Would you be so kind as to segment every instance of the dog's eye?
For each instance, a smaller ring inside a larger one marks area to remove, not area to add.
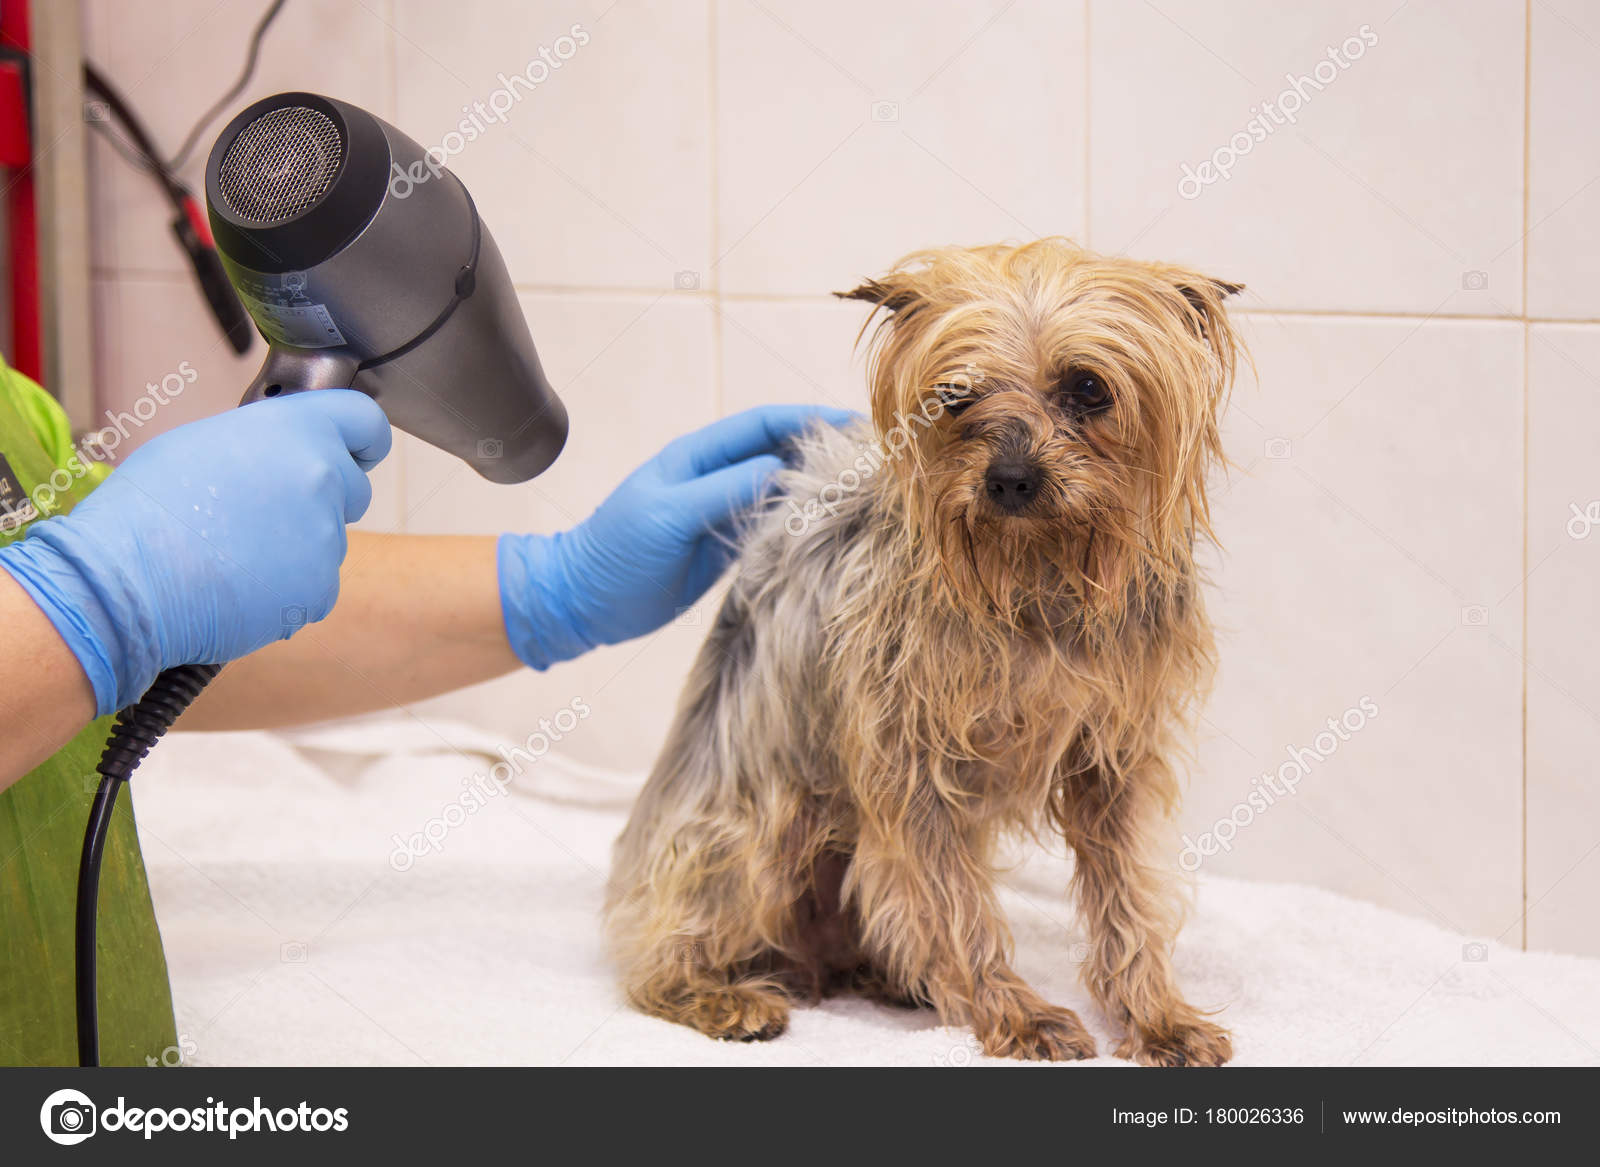
[[[1081,372],[1071,372],[1061,381],[1061,397],[1064,405],[1069,411],[1082,416],[1092,416],[1105,411],[1112,403],[1112,397],[1109,389],[1101,378],[1093,373]]]
[[[953,415],[958,414],[974,403],[975,397],[970,387],[953,383],[939,383],[933,387],[939,401],[946,411]]]

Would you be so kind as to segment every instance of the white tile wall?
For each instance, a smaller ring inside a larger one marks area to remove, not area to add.
[[[1529,358],[1530,422],[1528,637],[1527,874],[1529,943],[1540,947],[1599,953],[1600,897],[1600,788],[1594,760],[1600,749],[1600,653],[1596,653],[1596,597],[1600,595],[1600,530],[1591,529],[1589,518],[1600,515],[1600,471],[1594,436],[1600,426],[1600,327],[1589,325],[1535,325],[1531,331]]]
[[[459,147],[450,164],[470,187],[519,283],[540,287],[671,290],[680,271],[704,275],[711,261],[711,166],[709,14],[701,3],[613,4],[606,0],[556,4],[398,0],[395,6],[399,123],[424,146]],[[537,88],[512,87],[520,97],[472,143],[447,138],[473,102],[487,102],[504,86],[499,77],[531,69]]]
[[[1541,0],[1534,10],[1532,25],[1531,148],[1528,171],[1529,259],[1528,282],[1529,312],[1541,318],[1600,320],[1600,281],[1595,280],[1593,260],[1600,248],[1600,139],[1593,131],[1593,113],[1600,104],[1600,9],[1581,0]]]
[[[718,265],[721,288],[737,293],[823,293],[919,247],[1081,232],[1083,223],[1084,25],[1082,5],[900,0],[892,3],[721,0],[717,7]]]
[[[1164,0],[1157,4],[1096,4],[1091,15],[1091,241],[1101,249],[1171,257],[1242,276],[1258,302],[1295,309],[1505,315],[1521,310],[1523,5],[1500,0],[1418,3],[1378,8],[1342,0],[1286,5],[1267,0]],[[1184,164],[1196,168],[1242,133],[1238,159],[1221,158],[1229,177],[1179,193]],[[1295,83],[1305,96],[1281,102],[1291,125],[1261,107]],[[1485,272],[1487,289],[1462,290],[1467,272]],[[1247,127],[1259,116],[1273,127],[1258,143]],[[1337,48],[1349,67],[1328,59]]]
[[[552,530],[581,519],[632,466],[677,432],[760,401],[864,402],[861,357],[852,350],[863,309],[827,297],[916,247],[1064,233],[1104,250],[1189,263],[1250,285],[1239,306],[1260,375],[1242,378],[1227,425],[1236,471],[1218,486],[1218,525],[1227,546],[1214,568],[1223,665],[1200,742],[1184,823],[1192,838],[1234,811],[1258,777],[1367,696],[1380,711],[1209,861],[1215,870],[1322,884],[1510,943],[1600,953],[1600,803],[1591,760],[1600,746],[1599,620],[1600,538],[1570,538],[1571,507],[1600,499],[1593,434],[1600,413],[1600,295],[1595,284],[1600,158],[1591,129],[1600,72],[1600,20],[1582,0],[1417,0],[1375,8],[1349,0],[1287,5],[1261,0],[839,2],[835,0],[482,0],[444,5],[415,0],[295,0],[270,35],[251,97],[288,87],[320,88],[365,104],[427,144],[446,145],[504,248],[547,365],[573,413],[572,449],[549,475],[523,488],[491,487],[422,444],[406,440],[384,469],[369,527],[418,531]],[[93,148],[100,397],[113,406],[187,358],[203,377],[162,422],[229,405],[250,371],[220,347],[183,273],[155,193],[97,143]],[[439,700],[421,710],[475,718],[513,735],[579,694],[597,710],[569,748],[591,761],[642,767],[658,744],[712,599],[655,637]],[[91,51],[170,144],[233,76],[260,2],[85,0]],[[494,102],[500,74],[526,69],[577,25],[588,39],[469,144],[446,137],[476,101]],[[1232,161],[1229,178],[1180,190],[1178,184],[1303,75],[1301,108]]]
[[[793,302],[759,299],[724,300],[720,312],[723,406],[727,413],[757,405],[795,401],[816,401],[843,408],[866,411],[865,337],[859,346],[856,341],[867,313],[860,302],[808,300]]]
[[[1220,631],[1220,682],[1207,714],[1201,764],[1185,809],[1185,828],[1194,839],[1246,802],[1259,775],[1288,761],[1290,749],[1325,752],[1327,724],[1369,698],[1379,712],[1302,780],[1294,796],[1253,817],[1208,870],[1324,882],[1428,914],[1452,929],[1497,936],[1520,919],[1520,864],[1522,403],[1515,391],[1522,369],[1522,328],[1516,323],[1251,316],[1246,327],[1260,376],[1239,386],[1227,421],[1228,449],[1238,467],[1220,487],[1214,517],[1223,542],[1211,608]]]

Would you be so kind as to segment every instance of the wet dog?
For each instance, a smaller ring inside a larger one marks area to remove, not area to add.
[[[1181,920],[1182,891],[1167,830],[1179,796],[1174,764],[1211,673],[1213,646],[1195,562],[1196,543],[1210,536],[1205,476],[1220,459],[1218,419],[1236,364],[1236,341],[1222,303],[1238,287],[1171,266],[1093,255],[1059,239],[1028,244],[923,252],[844,295],[874,304],[870,429],[813,431],[771,503],[744,532],[734,582],[686,687],[671,734],[617,846],[607,905],[609,939],[632,1004],[719,1038],[770,1039],[784,1030],[792,1001],[849,989],[935,1009],[948,1024],[969,1024],[988,1054],[1058,1060],[1093,1056],[1096,1043],[1072,1011],[1047,1003],[1013,971],[991,866],[996,842],[1010,832],[1059,830],[1074,853],[1073,891],[1090,940],[1086,987],[1125,1036],[1115,1053],[1154,1065],[1218,1065],[1232,1056],[1229,1035],[1182,999],[1169,957]]]

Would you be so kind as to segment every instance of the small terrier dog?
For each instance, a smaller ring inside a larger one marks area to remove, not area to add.
[[[904,1005],[933,1007],[945,1024],[970,1024],[987,1055],[1056,1060],[1093,1057],[1096,1044],[1075,1013],[1042,1000],[1010,967],[1010,935],[996,902],[992,861],[999,838],[1053,824],[1075,853],[1072,887],[1090,938],[1086,987],[1125,1036],[1115,1053],[1152,1065],[1217,1065],[1231,1058],[1230,1036],[1180,997],[1171,962],[1183,890],[1166,833],[1179,795],[1172,760],[1210,679],[1213,645],[1195,561],[1196,541],[1210,537],[1205,478],[1221,456],[1217,418],[1234,374],[1237,343],[1222,304],[1239,287],[1175,267],[1093,255],[1064,240],[925,251],[841,297],[872,303],[871,430],[819,428],[800,442],[798,466],[779,475],[778,492],[744,533],[733,584],[682,696],[674,727],[617,845],[607,900],[608,933],[629,1000],[641,1010],[725,1039],[768,1040],[785,1030],[790,1002],[850,989]]]

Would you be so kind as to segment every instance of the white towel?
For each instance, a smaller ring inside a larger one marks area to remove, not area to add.
[[[491,773],[499,743],[480,729],[402,717],[282,734],[173,735],[156,749],[134,782],[138,818],[168,958],[185,1061],[214,1065],[430,1064],[987,1065],[967,1030],[941,1027],[928,1011],[902,1011],[847,997],[795,1008],[788,1032],[772,1043],[722,1043],[637,1013],[622,1002],[601,951],[598,918],[609,851],[639,778],[588,769],[553,755]],[[1600,1064],[1600,960],[1515,951],[1314,888],[1207,877],[1176,953],[1181,984],[1192,1004],[1221,1010],[1240,1064]],[[1016,937],[1016,967],[1046,998],[1077,1010],[1107,1053],[1116,1042],[1075,975],[1085,939],[1065,894],[1068,861],[1033,850],[1007,875],[1002,901]],[[395,842],[425,832],[430,823],[438,846],[407,862]]]

